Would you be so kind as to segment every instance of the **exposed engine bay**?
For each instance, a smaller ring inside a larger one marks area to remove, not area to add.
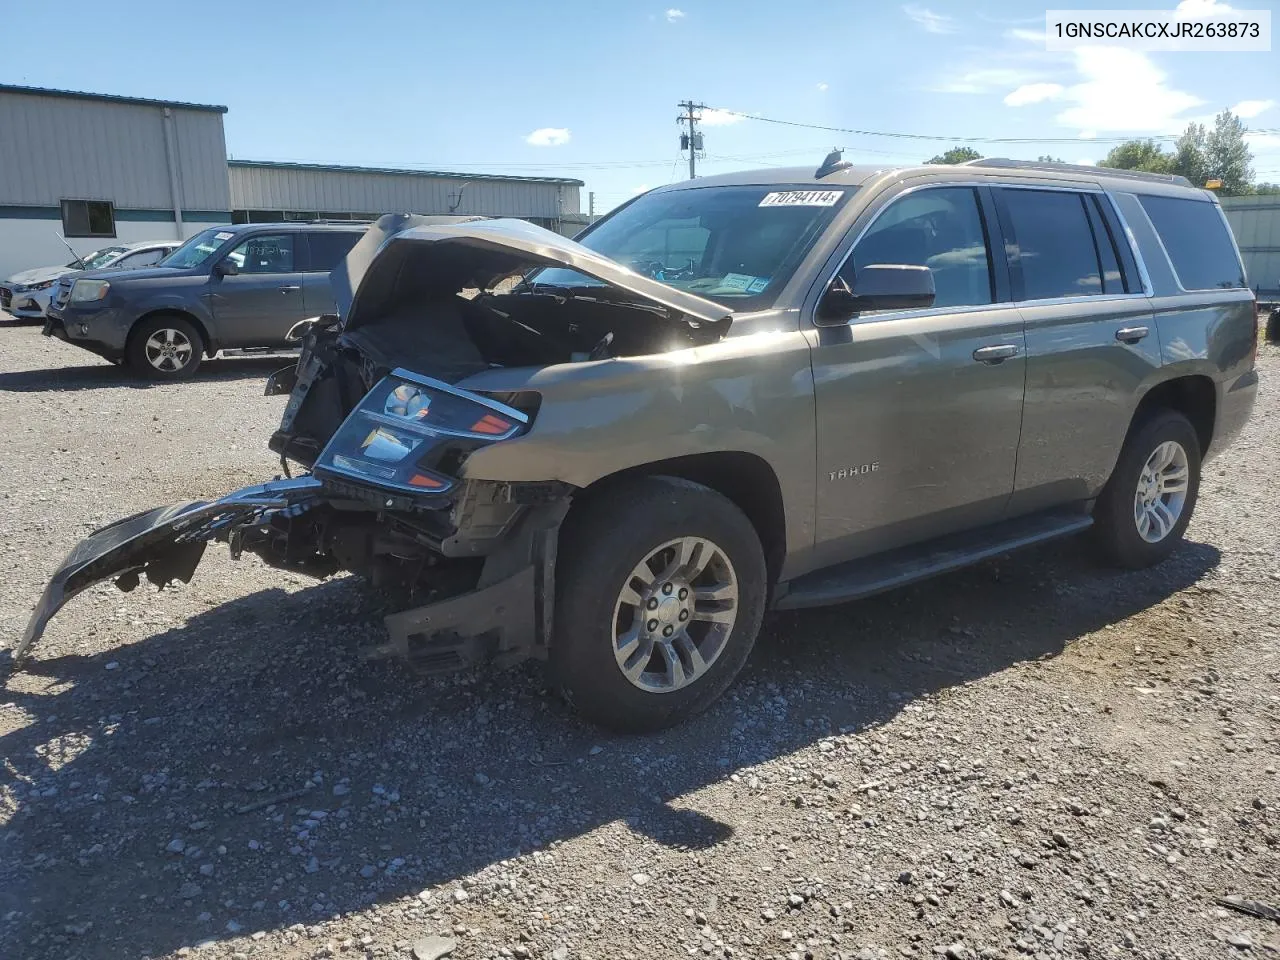
[[[544,650],[550,630],[556,536],[574,489],[558,481],[510,483],[466,479],[464,466],[472,451],[531,431],[540,399],[536,392],[490,395],[464,389],[465,378],[496,367],[535,367],[653,353],[710,343],[723,337],[732,321],[724,307],[629,270],[571,241],[523,222],[389,216],[377,222],[330,277],[341,312],[302,323],[299,361],[268,380],[267,393],[291,395],[269,447],[280,455],[286,478],[240,490],[212,503],[176,504],[131,517],[96,532],[75,548],[50,582],[14,656],[20,662],[56,611],[79,591],[108,578],[129,591],[144,577],[158,585],[191,578],[209,540],[227,541],[234,559],[251,552],[269,565],[322,578],[346,569],[388,591],[402,611],[386,617],[391,640],[368,653],[403,655],[426,671],[447,670],[482,660],[514,661]],[[537,283],[538,267],[566,267],[584,276],[581,288]]]

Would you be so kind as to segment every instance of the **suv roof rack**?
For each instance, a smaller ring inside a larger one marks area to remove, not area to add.
[[[1150,181],[1175,184],[1190,187],[1194,186],[1186,177],[1174,174],[1165,174],[1141,171],[1056,162],[1015,160],[1004,158],[983,158],[964,162],[964,166],[1054,171],[1078,173],[1096,176],[1100,175],[1118,178]]]

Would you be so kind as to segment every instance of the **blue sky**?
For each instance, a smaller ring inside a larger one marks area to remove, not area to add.
[[[689,98],[729,110],[837,127],[945,135],[1082,138],[1066,145],[976,146],[987,155],[1030,157],[1047,152],[1071,161],[1097,161],[1109,147],[1091,138],[1175,132],[1226,107],[1238,108],[1253,129],[1280,129],[1280,53],[1146,53],[1115,49],[1048,53],[1036,32],[1043,29],[1044,6],[1000,0],[965,4],[941,0],[905,4],[818,0],[667,0],[675,6],[629,0],[555,0],[479,3],[389,0],[238,4],[91,3],[74,0],[40,4],[11,1],[1,21],[10,40],[0,70],[2,82],[227,105],[227,148],[234,157],[569,176],[584,180],[604,210],[639,190],[688,176],[678,148],[677,101]],[[836,144],[854,161],[894,163],[923,160],[950,145],[784,127],[712,113],[704,125],[707,173],[755,166],[817,163]],[[1280,133],[1252,139],[1259,178],[1280,181]],[[1243,9],[1270,9],[1280,26],[1276,0],[1241,0]],[[1163,9],[1174,5],[1129,0],[1114,7]],[[1214,0],[1185,0],[1191,7],[1230,9]],[[1057,1],[1055,7],[1101,7]]]

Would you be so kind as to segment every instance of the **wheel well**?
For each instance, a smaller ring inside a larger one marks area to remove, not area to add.
[[[1133,419],[1135,426],[1154,410],[1167,409],[1176,411],[1187,417],[1195,429],[1200,443],[1202,457],[1206,453],[1212,440],[1216,414],[1216,390],[1213,382],[1207,375],[1191,375],[1164,381],[1151,388],[1141,400]]]
[[[640,476],[673,476],[701,484],[717,491],[738,506],[752,523],[764,551],[770,582],[776,582],[786,551],[786,529],[784,505],[779,481],[771,466],[760,456],[743,452],[715,452],[667,459],[627,469],[598,480],[583,491],[590,496],[597,495],[621,482]]]
[[[204,344],[206,356],[212,356],[216,353],[216,349],[211,340],[207,328],[201,320],[193,314],[183,310],[169,308],[153,310],[139,317],[130,329],[129,340],[131,344],[136,331],[142,322],[161,316],[172,316],[179,317],[192,324],[200,335]]]

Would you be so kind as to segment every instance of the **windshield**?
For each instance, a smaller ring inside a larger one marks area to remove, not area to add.
[[[84,270],[91,270],[106,266],[120,254],[125,252],[126,248],[122,246],[113,246],[89,253],[81,261],[77,261],[67,264],[68,267],[81,268],[81,262]]]
[[[584,246],[671,287],[709,298],[737,312],[769,308],[810,247],[856,188],[807,189],[802,185],[775,185],[702,187],[644,195],[603,221],[578,241]],[[527,284],[567,287],[599,286],[603,283],[568,268],[543,268],[528,275]]]
[[[182,246],[160,261],[159,265],[177,268],[191,268],[199,266],[209,259],[212,254],[235,235],[230,230],[215,227],[206,230],[188,239]]]

